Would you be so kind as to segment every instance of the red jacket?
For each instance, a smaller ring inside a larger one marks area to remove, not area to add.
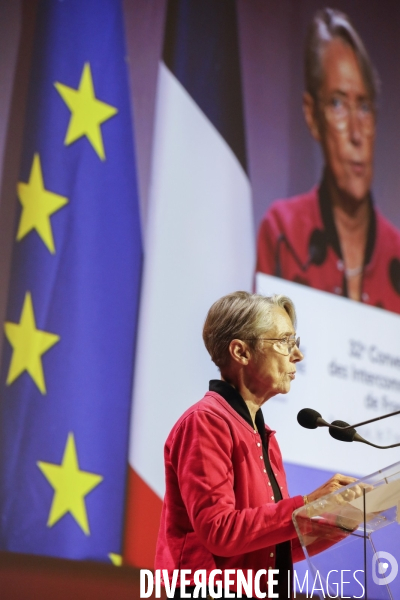
[[[312,231],[316,229],[325,230],[318,197],[318,189],[315,188],[309,192],[286,200],[275,201],[266,212],[259,230],[257,250],[257,271],[274,275],[276,267],[277,240],[282,233],[295,250],[303,264],[307,261],[309,254],[309,242]],[[400,259],[400,232],[375,209],[374,214],[376,230],[370,259],[364,268],[362,284],[362,302],[400,313],[400,295],[395,290],[391,282],[389,268],[391,260],[395,258]],[[305,284],[317,289],[341,295],[343,294],[343,262],[330,244],[326,258],[321,266],[312,265],[304,272],[298,265],[285,244],[281,242],[279,254],[282,275],[285,279]]]
[[[204,398],[185,412],[172,429],[165,444],[166,491],[164,500],[156,554],[155,569],[172,569],[206,569],[208,573],[214,569],[262,569],[275,568],[275,544],[291,539],[293,561],[304,559],[292,520],[293,511],[304,504],[302,496],[289,497],[281,453],[273,431],[266,427],[270,463],[284,499],[277,503],[271,501],[272,488],[265,470],[260,436],[217,392],[207,392]],[[260,583],[261,590],[266,591],[265,577]]]

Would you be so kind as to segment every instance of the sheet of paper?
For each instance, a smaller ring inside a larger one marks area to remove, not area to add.
[[[376,512],[381,512],[393,507],[398,506],[400,502],[400,479],[380,486],[366,493],[366,507],[367,513]],[[355,499],[349,503],[354,507],[362,511],[363,509],[363,496]]]

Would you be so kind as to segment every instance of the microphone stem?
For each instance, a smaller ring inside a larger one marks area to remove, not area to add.
[[[358,427],[367,424],[381,420],[393,416],[398,415],[400,414],[400,410],[393,412],[382,416],[373,418],[369,420],[358,423],[341,428],[340,427],[336,427],[336,428],[344,430],[346,430]],[[390,447],[392,446],[387,446]]]
[[[398,443],[386,446],[382,446],[374,444],[366,440],[359,440],[355,439],[354,441],[362,442],[379,449],[389,449],[393,448],[398,447],[400,446],[400,443]]]
[[[289,241],[284,234],[281,234],[278,239],[277,244],[277,254],[278,260],[275,261],[280,265],[280,245],[283,241],[287,248],[300,269],[304,272],[306,271],[309,265],[309,261],[304,264],[301,261],[297,253]]]

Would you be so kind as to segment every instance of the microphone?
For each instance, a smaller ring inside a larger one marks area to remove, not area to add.
[[[389,276],[392,286],[396,292],[400,295],[400,260],[397,258],[392,258],[389,265]]]
[[[366,440],[359,435],[354,427],[345,422],[337,419],[330,424],[323,419],[319,412],[309,408],[306,408],[299,411],[297,418],[298,423],[303,427],[309,429],[315,429],[318,427],[328,427],[330,435],[337,440],[348,442],[358,441],[379,449],[387,449],[399,447],[400,443],[384,446],[374,444]],[[355,425],[357,426],[380,420],[400,413],[400,411],[396,411],[396,412],[369,420],[365,422]]]
[[[332,437],[340,441],[349,442],[357,441],[369,444],[367,441],[358,434],[355,428],[351,428],[349,424],[343,421],[339,420],[335,420],[330,424],[337,427],[329,426],[329,432]],[[337,429],[336,427],[342,428],[347,428],[345,429]]]
[[[387,414],[376,417],[351,425],[346,424],[346,427],[338,427],[332,424],[327,423],[316,410],[309,409],[303,409],[298,413],[297,418],[299,424],[304,427],[310,429],[315,429],[316,427],[323,426],[332,427],[338,429],[342,429],[346,430],[375,422],[385,419],[389,417],[395,416],[400,414],[400,410],[395,411]]]
[[[282,272],[280,256],[281,245],[283,242],[298,266],[303,272],[307,271],[310,265],[313,264],[320,267],[326,259],[328,243],[327,242],[325,230],[314,229],[310,236],[308,247],[308,260],[303,264],[296,251],[287,238],[282,232],[277,239],[275,255],[275,276],[282,277]]]
[[[317,266],[321,266],[324,262],[326,258],[328,246],[326,234],[325,230],[314,229],[311,234],[309,242],[309,257],[308,264],[314,264]]]
[[[300,410],[297,416],[297,420],[300,425],[305,428],[310,429],[315,429],[318,427],[330,427],[330,424],[325,421],[322,417],[320,413],[310,408],[305,408]]]
[[[400,446],[400,443],[386,446],[382,446],[374,444],[368,441],[363,438],[357,433],[356,429],[352,427],[347,423],[343,421],[339,420],[334,420],[329,428],[329,432],[332,437],[337,440],[347,442],[351,442],[355,441],[363,443],[379,449],[387,449],[396,447]]]
[[[281,244],[284,243],[300,269],[304,271],[305,270],[304,266],[299,257],[297,253],[286,237],[282,232],[277,239],[275,255],[275,277],[282,277],[282,270],[281,265],[280,254]]]

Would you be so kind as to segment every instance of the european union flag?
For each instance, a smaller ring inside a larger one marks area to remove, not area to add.
[[[46,0],[39,3],[20,178],[16,187],[17,216],[1,376],[0,421],[0,549],[83,559],[109,560],[108,556],[121,550],[133,360],[142,254],[135,162],[121,3],[115,0]]]

